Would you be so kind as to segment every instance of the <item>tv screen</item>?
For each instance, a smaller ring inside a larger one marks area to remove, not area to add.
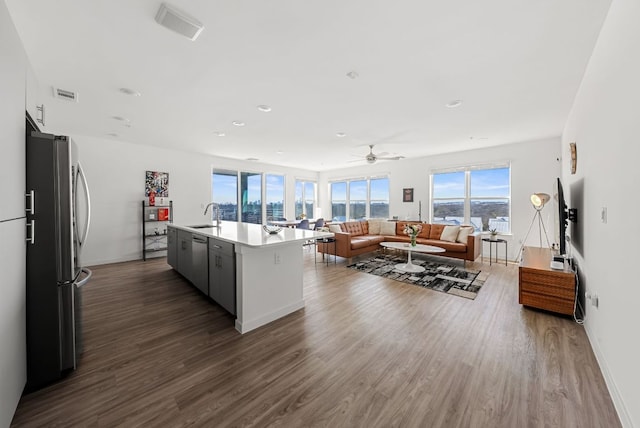
[[[559,234],[558,238],[559,246],[559,255],[566,255],[566,232],[568,224],[568,208],[565,201],[563,187],[560,178],[557,178],[557,192],[558,208]]]

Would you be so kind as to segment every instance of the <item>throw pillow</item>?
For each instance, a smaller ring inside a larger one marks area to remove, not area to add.
[[[333,233],[342,232],[341,228],[339,224],[331,224],[327,227],[329,227],[329,231]]]
[[[460,228],[460,226],[452,226],[448,225],[446,226],[445,226],[440,237],[440,240],[451,242],[456,242]]]
[[[380,225],[380,235],[384,235],[389,236],[396,235],[396,222],[381,222]]]
[[[459,231],[458,234],[456,241],[460,243],[467,244],[468,240],[468,236],[474,231],[474,228],[469,226],[462,226]]]
[[[372,235],[379,235],[380,233],[380,228],[381,222],[379,221],[375,221],[369,220],[368,223],[368,233]]]

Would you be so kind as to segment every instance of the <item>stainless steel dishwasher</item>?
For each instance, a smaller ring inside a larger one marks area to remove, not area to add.
[[[192,283],[202,292],[208,296],[209,292],[208,287],[208,238],[204,236],[196,234],[192,234]]]

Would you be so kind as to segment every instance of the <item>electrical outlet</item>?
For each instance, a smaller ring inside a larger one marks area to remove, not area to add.
[[[607,207],[602,207],[601,210],[601,222],[605,224],[607,223]]]
[[[274,253],[274,264],[280,264],[281,262],[280,254],[278,253]]]

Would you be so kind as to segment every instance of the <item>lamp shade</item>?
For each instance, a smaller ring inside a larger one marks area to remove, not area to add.
[[[550,195],[549,195],[545,193],[535,193],[531,195],[530,199],[533,205],[536,209],[541,209],[550,199]]]

